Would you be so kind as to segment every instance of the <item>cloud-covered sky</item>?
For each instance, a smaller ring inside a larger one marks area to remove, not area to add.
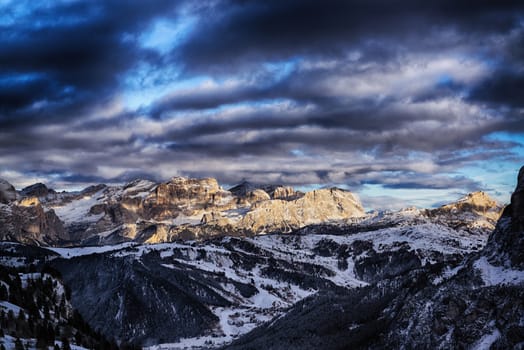
[[[358,192],[367,207],[432,206],[475,190],[484,190],[504,202],[509,200],[518,169],[524,162],[524,4],[520,1],[397,1],[393,0],[325,1],[291,0],[244,1],[38,0],[0,0],[0,175],[19,188],[39,180],[59,189],[72,189],[99,182],[118,183],[141,177],[164,181],[173,176],[216,177],[225,187],[246,179],[256,183],[284,183],[304,189],[336,185]]]

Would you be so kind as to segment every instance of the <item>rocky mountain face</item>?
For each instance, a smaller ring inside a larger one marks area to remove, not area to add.
[[[391,227],[350,234],[273,234],[250,237],[226,237],[209,240],[145,245],[130,242],[111,246],[42,249],[34,247],[32,251],[17,251],[13,247],[28,247],[5,242],[0,248],[9,252],[0,260],[0,264],[38,265],[50,266],[60,272],[64,283],[71,291],[71,302],[93,329],[98,329],[108,338],[123,339],[143,345],[170,344],[165,346],[175,348],[193,345],[203,348],[221,347],[277,317],[286,317],[288,310],[303,299],[321,293],[345,293],[438,262],[451,267],[458,266],[464,257],[482,243],[482,237],[473,234],[463,235],[444,226],[419,225]]]
[[[0,240],[14,241],[39,245],[42,244],[46,245],[67,240],[67,235],[62,222],[52,209],[47,209],[42,205],[37,197],[22,197],[19,201],[13,202],[7,205],[0,205]]]
[[[15,189],[11,184],[6,181],[2,179],[0,179],[0,204],[7,204],[17,199],[17,194]]]
[[[314,190],[305,194],[290,187],[274,185],[256,185],[244,182],[226,191],[213,179],[191,179],[178,177],[159,184],[145,180],[137,180],[122,186],[95,185],[74,193],[58,193],[42,184],[31,185],[17,193],[12,186],[4,182],[1,198],[5,198],[0,206],[0,239],[46,245],[93,245],[114,244],[129,241],[144,243],[158,243],[184,239],[205,239],[220,236],[251,236],[260,234],[321,231],[338,232],[360,231],[372,228],[419,224],[423,223],[444,225],[458,231],[486,236],[492,230],[502,208],[484,193],[480,192],[473,193],[454,203],[432,210],[409,209],[397,212],[376,212],[366,215],[358,198],[349,191],[336,188]]]
[[[152,243],[167,242],[179,239],[207,238],[219,235],[250,235],[274,232],[288,232],[310,224],[350,218],[364,215],[362,205],[352,193],[337,188],[316,190],[305,194],[294,191],[291,187],[275,186],[256,186],[246,183],[241,184],[228,191],[220,187],[215,179],[192,179],[176,177],[165,183],[158,184],[144,180],[138,180],[122,186],[111,187],[103,185],[89,187],[78,193],[58,193],[42,184],[35,184],[16,193],[12,187],[5,183],[2,197],[7,204],[2,207],[1,220],[8,224],[1,231],[3,239],[24,242],[32,241],[50,245],[77,244],[108,244],[129,241]],[[26,213],[29,207],[33,208],[31,213]],[[33,217],[22,221],[21,217]],[[16,201],[17,195],[22,199]]]

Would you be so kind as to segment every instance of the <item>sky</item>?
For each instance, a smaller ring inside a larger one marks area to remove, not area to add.
[[[41,181],[56,189],[79,189],[94,183],[123,183],[140,177],[163,182],[174,176],[215,177],[225,187],[243,181],[291,185],[303,190],[332,186],[344,187],[358,194],[367,208],[431,207],[456,199],[468,192],[483,190],[505,204],[515,186],[517,172],[524,163],[524,3],[516,1],[461,1],[375,0],[341,1],[280,0],[253,1],[245,0],[144,1],[0,0],[0,176],[19,188]]]

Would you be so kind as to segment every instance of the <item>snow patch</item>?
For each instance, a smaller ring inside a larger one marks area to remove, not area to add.
[[[474,350],[488,350],[492,347],[491,346],[501,335],[500,331],[496,328],[494,328],[494,330],[490,333],[486,334],[477,342],[473,345],[471,349]]]
[[[128,242],[120,244],[114,245],[96,246],[82,247],[66,248],[62,248],[48,247],[47,249],[51,250],[59,254],[63,258],[71,258],[79,256],[94,254],[106,253],[107,252],[116,251],[135,246],[138,245],[135,243]]]
[[[101,219],[104,215],[103,213],[96,215],[91,215],[89,212],[92,207],[100,202],[102,196],[105,189],[96,193],[91,196],[85,196],[79,199],[74,200],[62,206],[51,207],[59,218],[66,223],[85,222],[95,222]]]
[[[486,286],[490,286],[504,284],[519,284],[524,282],[524,271],[504,268],[505,267],[491,265],[485,256],[483,256],[474,262],[473,266],[480,271],[483,281]]]

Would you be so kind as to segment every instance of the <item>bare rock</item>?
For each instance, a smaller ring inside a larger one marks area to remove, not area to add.
[[[0,239],[34,244],[54,244],[69,239],[62,223],[53,210],[45,210],[36,197],[31,198],[22,199],[20,203],[5,207],[0,213]]]
[[[512,231],[517,232],[524,231],[524,165],[520,170],[518,176],[518,180],[516,188],[511,198],[511,213],[512,227]]]
[[[250,230],[256,233],[263,232],[284,231],[284,232],[299,228],[307,225],[332,220],[341,220],[353,217],[361,216],[365,213],[360,202],[351,192],[333,188],[312,191],[307,193],[301,198],[292,201],[278,200],[273,200],[256,203],[252,208],[240,221],[239,226],[244,229]]]
[[[53,197],[57,194],[56,193],[53,189],[49,189],[45,184],[41,183],[38,183],[28,186],[21,190],[21,195],[25,197],[35,197],[40,198]]]
[[[297,199],[305,195],[301,192],[295,191],[293,187],[287,186],[277,186],[271,188],[267,190],[272,199],[293,200]]]
[[[9,203],[16,200],[17,196],[17,194],[15,188],[8,182],[6,180],[0,179],[0,203],[5,204]]]
[[[483,253],[488,257],[491,264],[495,265],[524,270],[524,167],[522,167],[518,175],[518,182],[515,190],[511,197],[511,204],[505,208],[503,213],[497,224],[496,229],[490,237]]]
[[[247,194],[247,198],[250,203],[254,203],[262,201],[266,201],[271,199],[270,195],[268,193],[261,189],[255,189]]]
[[[425,214],[434,220],[443,223],[457,230],[463,229],[469,232],[475,232],[480,235],[486,232],[492,232],[495,228],[496,224],[502,213],[503,206],[484,192],[480,191],[468,194],[457,201],[442,206],[436,209],[425,210]]]

